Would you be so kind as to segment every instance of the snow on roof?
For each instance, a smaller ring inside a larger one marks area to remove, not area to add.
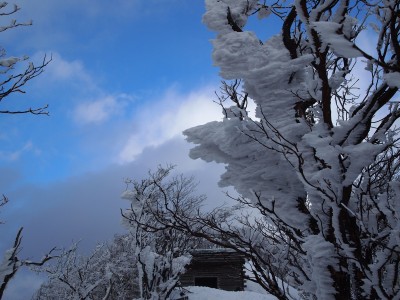
[[[232,292],[216,289],[204,287],[199,287],[190,287],[186,288],[191,292],[187,294],[189,300],[216,300],[214,299],[223,300],[241,300],[245,299],[260,300],[276,300],[277,298],[271,295],[257,293],[253,292],[245,291]]]
[[[225,253],[227,252],[232,253],[236,253],[236,251],[232,249],[226,248],[199,248],[201,249],[196,249],[192,250],[192,253]]]

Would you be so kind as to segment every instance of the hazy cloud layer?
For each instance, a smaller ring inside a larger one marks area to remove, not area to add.
[[[140,114],[133,116],[132,133],[128,133],[125,144],[118,156],[119,163],[129,162],[134,160],[138,154],[142,153],[143,149],[150,146],[158,146],[175,137],[182,136],[182,130],[214,120],[222,119],[222,115],[220,107],[216,104],[212,102],[213,92],[213,88],[205,88],[186,94],[182,93],[171,87],[159,101],[151,101],[140,110]]]
[[[127,207],[128,203],[120,198],[120,194],[125,190],[124,179],[129,178],[139,179],[145,177],[149,169],[155,169],[157,165],[176,164],[178,172],[183,172],[189,176],[194,176],[199,183],[198,193],[208,195],[208,205],[219,205],[228,200],[223,193],[217,186],[218,179],[223,170],[223,166],[190,160],[187,155],[190,147],[181,137],[176,137],[158,147],[149,147],[132,162],[120,165],[112,165],[100,171],[80,175],[45,187],[21,186],[9,194],[14,203],[10,203],[10,209],[6,209],[2,217],[8,221],[2,228],[2,234],[8,237],[0,241],[0,251],[8,248],[18,227],[24,226],[24,233],[22,257],[38,258],[53,246],[66,247],[74,241],[82,240],[82,251],[88,251],[97,243],[111,238],[114,234],[125,230],[121,224],[120,208]],[[18,288],[26,280],[32,281],[31,292],[37,287],[39,279],[34,275],[31,279],[28,273],[21,273],[10,286],[6,299],[13,300],[19,300]]]

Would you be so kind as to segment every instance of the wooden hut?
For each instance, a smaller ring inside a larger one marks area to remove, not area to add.
[[[185,273],[181,276],[180,281],[182,286],[203,286],[230,291],[240,291],[244,290],[244,265],[245,261],[244,256],[230,249],[199,249],[192,252],[192,260]]]

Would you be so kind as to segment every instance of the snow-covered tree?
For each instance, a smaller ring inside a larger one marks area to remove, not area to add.
[[[122,235],[116,235],[111,243],[107,245],[108,250],[110,254],[110,261],[108,262],[108,270],[112,275],[111,277],[112,287],[110,295],[110,299],[130,300],[138,296],[139,296],[138,275],[136,255],[136,247],[134,237],[130,234],[126,234]]]
[[[0,109],[0,114],[21,114],[48,115],[47,109],[48,105],[36,108],[7,108],[6,103],[10,98],[8,97],[13,94],[24,93],[24,86],[31,80],[40,75],[51,60],[45,56],[40,64],[36,65],[30,60],[28,56],[19,57],[13,56],[9,56],[4,48],[0,45],[0,102],[3,108]],[[18,256],[20,249],[22,238],[22,228],[20,228],[15,238],[13,247],[6,251],[0,266],[0,300],[8,284],[21,266],[41,265],[53,258],[52,253],[54,249],[44,256],[42,260],[37,262],[33,262],[28,260],[20,260]],[[9,30],[22,26],[28,26],[32,25],[32,21],[26,22],[19,22],[12,18],[20,9],[19,5],[14,4],[11,8],[8,2],[0,2],[0,17],[2,21],[9,23],[0,24],[0,33]],[[3,194],[0,201],[0,209],[8,202],[8,198]],[[12,103],[9,107],[15,107]]]
[[[63,252],[59,259],[55,260],[53,264],[49,264],[45,269],[49,277],[49,281],[43,284],[35,295],[35,299],[55,299],[59,298],[66,299],[94,299],[92,295],[99,291],[97,289],[106,281],[106,287],[104,293],[106,296],[111,288],[111,284],[105,273],[106,262],[108,259],[108,254],[104,249],[104,245],[98,245],[92,253],[88,257],[78,254],[76,243],[72,248]],[[104,299],[108,299],[107,295]],[[102,297],[96,299],[102,299]]]
[[[400,297],[400,226],[399,135],[397,123],[400,113],[397,97],[400,84],[400,1],[396,0],[285,0],[264,1],[252,0],[206,0],[206,11],[203,20],[217,35],[213,42],[213,62],[221,69],[221,75],[225,80],[220,98],[224,111],[224,119],[189,129],[184,132],[189,141],[198,145],[191,150],[190,157],[226,164],[226,171],[221,177],[220,186],[233,186],[241,196],[238,201],[251,207],[267,221],[259,225],[261,233],[272,238],[262,246],[269,253],[279,255],[286,269],[283,280],[298,289],[306,298],[329,299],[391,299]],[[261,23],[256,30],[269,29],[280,23],[280,31],[263,42],[254,32],[247,29],[247,20],[256,15]],[[250,98],[256,104],[255,117],[251,118],[245,108]],[[231,106],[225,104],[232,100]]]
[[[269,293],[280,299],[293,299],[293,296],[298,296],[285,280],[285,275],[288,271],[287,263],[285,263],[286,254],[279,252],[279,247],[272,246],[277,243],[275,239],[280,237],[271,235],[274,231],[278,232],[279,228],[274,228],[261,213],[256,214],[252,212],[257,209],[253,203],[244,198],[233,199],[239,202],[232,206],[226,204],[209,210],[204,210],[206,197],[196,197],[196,191],[191,180],[180,174],[179,179],[187,192],[185,197],[181,197],[181,193],[175,193],[168,197],[168,201],[157,201],[157,206],[146,210],[146,216],[140,225],[146,230],[145,236],[155,237],[147,234],[158,233],[167,229],[172,229],[176,232],[176,236],[182,236],[189,237],[188,241],[192,247],[201,248],[229,248],[243,255],[247,261],[247,279],[257,283]],[[172,175],[166,174],[163,180],[167,181],[166,177]],[[128,193],[128,198],[132,198],[132,194]],[[146,220],[156,220],[156,222],[150,222]],[[175,182],[173,177],[169,182]],[[149,253],[147,248],[145,254]]]
[[[138,295],[138,285],[134,241],[130,235],[115,236],[112,242],[100,244],[88,255],[83,255],[79,253],[78,245],[74,244],[71,248],[66,250],[56,259],[50,264],[38,269],[39,272],[46,272],[49,280],[42,284],[38,291],[34,294],[34,299],[40,300],[71,299],[83,300],[84,299],[122,299],[131,299]]]
[[[180,176],[168,177],[172,171],[172,167],[163,168],[159,167],[157,171],[149,174],[149,178],[139,181],[127,180],[127,190],[122,194],[122,198],[129,200],[131,204],[131,208],[123,212],[124,221],[136,239],[136,256],[138,264],[139,280],[139,286],[141,290],[141,299],[162,300],[168,299],[174,288],[178,286],[180,277],[191,260],[190,251],[201,241],[182,231],[174,228],[174,214],[177,210],[182,211],[196,211],[204,196],[197,196],[193,193],[195,186],[193,180]]]

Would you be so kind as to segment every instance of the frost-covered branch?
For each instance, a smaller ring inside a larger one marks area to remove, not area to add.
[[[196,205],[203,199],[201,196],[197,197],[193,195],[194,184],[192,180],[179,176],[168,178],[173,168],[169,167],[165,168],[160,167],[156,172],[150,173],[148,178],[141,181],[127,180],[127,190],[123,193],[122,198],[129,200],[131,204],[131,209],[122,212],[126,224],[135,238],[136,244],[136,256],[138,264],[139,284],[142,299],[167,300],[173,289],[179,285],[179,277],[185,270],[191,259],[190,251],[199,243],[197,239],[183,231],[174,228],[174,213],[178,210],[194,212],[198,209]]]
[[[98,245],[90,254],[86,256],[79,254],[78,244],[74,244],[70,248],[66,249],[50,264],[36,269],[36,271],[47,273],[48,281],[44,283],[36,293],[33,298],[39,300],[59,298],[66,299],[131,299],[138,295],[136,262],[134,241],[130,235],[115,236],[112,242]]]
[[[7,197],[3,194],[0,201],[0,208],[1,208],[9,202],[9,201],[8,197]],[[0,220],[0,224],[4,224],[4,222]]]
[[[399,112],[397,100],[400,83],[400,1],[344,0],[308,1],[207,0],[203,20],[209,28],[217,33],[213,46],[213,62],[219,67],[224,80],[241,81],[241,86],[231,85],[233,91],[222,87],[226,95],[245,95],[256,104],[255,119],[251,119],[245,109],[240,114],[229,111],[239,111],[238,101],[233,97],[219,98],[225,117],[222,122],[214,122],[188,129],[184,133],[189,141],[196,145],[191,151],[190,157],[226,164],[226,170],[220,181],[220,186],[233,186],[240,195],[237,201],[263,218],[255,229],[251,222],[241,222],[261,235],[265,231],[280,253],[285,253],[287,257],[280,257],[289,271],[283,280],[298,288],[303,297],[311,299],[393,299],[400,295],[399,249],[400,207],[395,199],[400,199],[399,154]],[[255,15],[275,25],[277,16],[282,19],[280,31],[262,43],[246,22]],[[368,49],[358,40],[363,33],[374,46]],[[274,14],[265,13],[266,7]],[[230,231],[234,227],[226,225]]]
[[[0,299],[2,299],[5,290],[7,286],[11,280],[16,274],[20,267],[27,266],[42,266],[49,261],[59,256],[53,254],[56,250],[56,248],[51,249],[40,261],[22,260],[18,257],[19,252],[21,249],[22,236],[22,232],[23,228],[21,227],[18,232],[15,238],[14,242],[13,247],[8,250],[4,253],[3,261],[1,262],[0,269]]]
[[[273,256],[279,253],[285,257],[287,252],[280,252],[277,246],[279,241],[285,241],[286,245],[291,244],[290,237],[283,226],[277,227],[269,225],[262,215],[256,217],[240,213],[243,208],[253,208],[253,204],[242,198],[237,199],[239,205],[235,207],[218,207],[210,211],[202,211],[201,207],[205,198],[197,196],[192,180],[178,175],[174,177],[170,175],[171,169],[160,169],[154,173],[150,173],[149,178],[138,182],[129,181],[133,188],[128,189],[122,197],[132,201],[132,208],[123,214],[134,229],[137,244],[141,250],[137,253],[139,263],[138,268],[142,274],[143,298],[150,299],[157,296],[149,291],[153,291],[162,298],[164,294],[160,288],[159,274],[168,274],[172,271],[162,269],[171,267],[171,263],[165,264],[160,262],[168,260],[168,253],[174,253],[173,258],[188,252],[197,246],[206,243],[220,247],[228,248],[244,255],[251,264],[249,280],[256,281],[268,292],[281,299],[293,299],[294,296],[287,291],[289,285],[285,274],[289,271],[279,257]],[[146,205],[139,204],[145,200]],[[295,255],[292,260],[297,260]]]
[[[51,58],[47,58],[45,55],[41,64],[36,66],[31,62],[29,62],[29,65],[23,72],[15,74],[10,73],[18,62],[26,60],[29,58],[10,58],[0,59],[0,75],[4,76],[3,80],[0,77],[0,102],[4,102],[10,94],[19,93],[25,93],[23,87],[31,80],[38,76],[44,72],[44,68],[51,62]],[[41,115],[43,114],[48,115],[48,110],[47,112],[48,105],[37,108],[33,108],[18,110],[0,110],[0,113],[9,114],[24,114],[28,113],[37,115]]]
[[[37,65],[30,61],[28,56],[20,57],[8,56],[5,49],[1,47],[0,52],[0,102],[4,102],[10,95],[18,93],[25,93],[24,86],[31,80],[42,74],[46,66],[51,62],[52,58],[50,57],[44,56],[42,62]],[[47,112],[48,105],[36,108],[20,109],[0,109],[0,113],[9,114],[28,114],[41,115],[43,114],[48,115],[48,110]],[[16,5],[12,8],[8,10],[8,2],[0,2],[0,17],[4,17],[12,15],[18,12],[21,8]],[[10,24],[0,26],[0,33],[7,30],[13,29],[20,26],[28,26],[32,25],[32,21],[21,23],[15,20],[11,20]],[[26,62],[26,66],[22,65]]]

